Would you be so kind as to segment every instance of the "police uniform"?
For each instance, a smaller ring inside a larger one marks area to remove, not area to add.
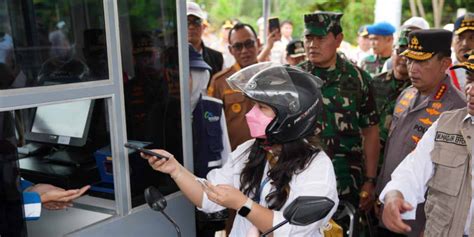
[[[361,129],[376,125],[379,121],[379,116],[376,110],[376,105],[373,95],[372,88],[369,83],[371,79],[367,73],[343,58],[337,54],[336,64],[328,68],[319,68],[315,66],[308,60],[298,65],[303,69],[322,79],[325,82],[321,89],[323,97],[324,108],[318,120],[316,131],[326,147],[325,151],[332,159],[335,169],[337,180],[339,194],[342,195],[352,193],[358,193],[357,189],[362,185],[363,155],[363,146],[362,142]],[[334,25],[338,25],[342,14],[326,13],[314,13],[316,14],[305,15],[305,34],[319,35],[328,33]]]
[[[380,155],[382,159],[379,159],[379,163],[381,163],[383,159],[383,154],[385,143],[387,139],[390,126],[395,106],[396,101],[398,97],[404,89],[411,85],[411,81],[409,79],[403,80],[395,78],[393,71],[395,69],[391,69],[387,71],[376,75],[373,79],[372,83],[374,90],[374,94],[377,106],[377,109],[380,115],[379,131],[379,135],[381,143],[381,151],[382,151]],[[401,30],[401,32],[395,46],[397,49],[402,48],[406,48],[408,44],[408,33],[412,30],[408,29]]]
[[[382,72],[382,69],[385,63],[390,57],[383,57],[380,55],[370,55],[368,56],[362,60],[361,64],[361,68],[365,70],[372,76]],[[390,24],[386,22],[380,22],[375,24],[367,26],[367,31],[369,35],[371,35],[392,36],[395,31],[395,28]]]
[[[224,104],[224,111],[226,119],[231,149],[234,150],[237,146],[250,139],[251,139],[250,132],[246,120],[245,115],[252,107],[252,102],[241,93],[231,89],[227,83],[226,79],[228,78],[240,69],[240,67],[237,63],[230,67],[220,72],[213,77],[208,88],[208,95],[222,100]]]
[[[439,83],[434,91],[429,96],[422,96],[417,89],[411,86],[404,90],[397,100],[389,132],[384,154],[384,162],[377,181],[376,193],[380,193],[385,185],[390,181],[392,173],[395,169],[410,152],[414,150],[422,136],[438,117],[442,112],[465,107],[466,104],[464,96],[454,87],[447,74],[444,79]],[[440,30],[422,30],[411,32],[409,36],[409,44],[408,49],[401,54],[413,60],[427,60],[434,56],[434,53],[444,51],[449,52],[452,38],[450,31]],[[424,217],[422,204],[420,204],[416,222],[409,223],[412,227],[412,231],[408,236],[418,236],[424,225]]]
[[[380,115],[379,131],[379,135],[382,145],[384,145],[387,139],[390,126],[397,98],[401,93],[404,89],[411,85],[411,80],[400,80],[395,78],[393,71],[393,69],[383,73],[381,73],[375,76],[372,82],[377,109]]]

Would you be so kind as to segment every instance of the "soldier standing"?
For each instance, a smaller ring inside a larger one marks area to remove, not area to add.
[[[305,26],[305,48],[308,60],[298,65],[305,70],[321,78],[324,82],[322,89],[324,108],[322,115],[318,119],[318,126],[316,130],[326,146],[325,150],[331,158],[335,167],[339,196],[341,200],[346,200],[365,211],[370,209],[374,199],[374,188],[379,152],[379,147],[373,144],[379,144],[378,125],[379,119],[373,94],[370,84],[371,77],[364,71],[343,58],[335,52],[340,45],[343,37],[340,21],[342,14],[333,12],[318,12],[304,16]]]
[[[424,134],[442,112],[464,107],[466,102],[464,97],[453,85],[446,72],[451,63],[451,47],[452,33],[445,30],[418,30],[410,33],[408,49],[401,54],[407,58],[407,65],[410,78],[413,86],[409,87],[403,91],[397,100],[389,132],[384,154],[384,162],[377,181],[377,194],[380,194],[385,185],[390,181],[392,173],[395,169],[410,152],[414,150],[418,142]],[[420,204],[418,208],[416,222],[409,222],[413,230],[407,235],[412,236],[419,236],[424,226],[425,219],[423,209],[423,204]]]
[[[361,63],[361,68],[365,70],[372,76],[373,76],[381,72],[384,64],[387,59],[391,56],[393,40],[393,33],[395,32],[395,28],[391,24],[387,22],[380,22],[373,25],[367,26],[367,30],[369,35],[370,44],[373,51],[373,55],[370,55],[363,59]]]

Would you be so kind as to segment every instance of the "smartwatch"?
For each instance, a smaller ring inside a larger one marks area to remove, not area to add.
[[[243,217],[246,217],[250,212],[252,208],[253,202],[253,200],[249,198],[247,200],[242,207],[238,210],[238,214]]]

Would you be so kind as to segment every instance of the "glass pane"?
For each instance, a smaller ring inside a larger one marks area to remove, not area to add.
[[[158,148],[168,150],[182,163],[182,150],[179,75],[177,41],[176,12],[175,2],[168,1],[119,0],[121,39],[124,83],[127,129],[128,140],[137,141],[148,148]],[[142,170],[138,170],[132,166],[133,162],[139,162],[134,159],[130,158],[131,172],[132,206],[144,204],[143,191],[148,186],[153,185],[162,191],[165,195],[178,190],[168,175],[164,175],[147,167]]]
[[[9,115],[10,133],[15,140],[14,157],[19,168],[19,176],[23,179],[22,183],[30,182],[34,184],[23,190],[23,193],[31,192],[40,194],[58,192],[64,195],[64,190],[76,189],[84,191],[83,195],[72,202],[72,207],[67,206],[59,200],[52,199],[36,205],[42,210],[37,221],[27,221],[28,236],[60,236],[109,217],[115,215],[114,189],[112,171],[113,163],[110,148],[110,136],[107,109],[104,99],[91,100],[87,99],[78,101],[40,106],[38,107],[8,112],[4,113]],[[26,219],[36,216],[34,212],[27,211],[28,206],[25,206]],[[26,196],[23,200],[25,204],[30,202]],[[54,222],[55,228],[50,227]],[[43,198],[49,196],[44,194]]]
[[[58,84],[73,83],[104,79],[108,78],[107,56],[103,6],[102,1],[92,0],[71,0],[67,1],[39,0],[0,0],[0,73],[2,78],[7,77],[9,81],[3,80],[1,89],[54,85]]]

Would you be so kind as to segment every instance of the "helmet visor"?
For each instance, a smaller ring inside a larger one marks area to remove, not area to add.
[[[267,104],[280,106],[284,108],[288,108],[288,115],[299,111],[300,107],[299,96],[291,78],[284,66],[270,62],[266,62],[264,63],[260,63],[249,66],[237,72],[226,80],[230,87],[234,90],[240,91],[253,100]]]

